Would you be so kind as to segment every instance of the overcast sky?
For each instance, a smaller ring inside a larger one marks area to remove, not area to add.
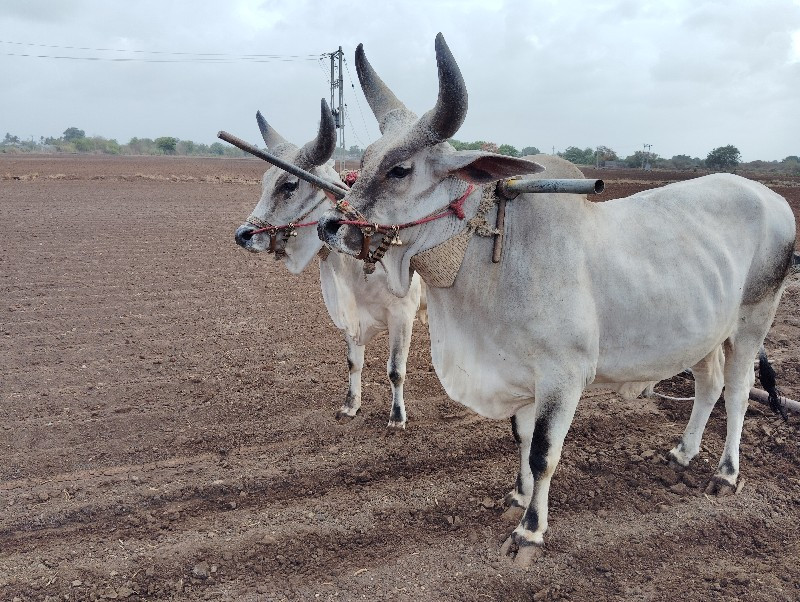
[[[346,144],[364,146],[379,136],[375,121],[359,88],[354,63],[354,48],[361,41],[375,70],[410,109],[421,115],[435,103],[437,92],[434,37],[441,30],[461,69],[469,92],[469,114],[456,138],[537,147],[544,150],[606,145],[624,157],[648,144],[663,158],[683,153],[704,158],[711,149],[728,144],[737,145],[745,161],[800,155],[800,0],[577,1],[539,0],[429,0],[425,1],[203,0],[1,0],[0,5],[0,137],[6,132],[22,137],[59,136],[69,126],[124,143],[132,137],[173,136],[211,144],[221,128],[253,142],[261,141],[254,116],[257,108],[284,137],[300,145],[315,135],[320,98],[329,98],[330,61],[321,56],[342,46],[345,56]],[[276,55],[281,58],[252,60],[252,55]]]

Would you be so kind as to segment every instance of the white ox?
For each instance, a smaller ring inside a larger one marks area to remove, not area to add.
[[[415,277],[403,295],[395,296],[388,291],[385,273],[376,274],[366,281],[359,260],[336,253],[327,254],[316,232],[316,220],[330,205],[322,190],[279,169],[271,168],[263,175],[261,199],[246,222],[236,230],[235,239],[239,245],[252,252],[269,251],[273,238],[275,254],[292,274],[298,274],[310,264],[316,256],[320,256],[320,278],[324,303],[333,322],[343,333],[347,346],[349,373],[349,388],[346,399],[337,413],[337,418],[354,417],[360,409],[362,395],[361,378],[364,361],[365,346],[375,335],[388,329],[389,339],[389,354],[387,370],[392,389],[392,404],[388,425],[391,429],[404,429],[407,421],[403,395],[403,390],[413,322],[420,303],[421,281]],[[286,141],[258,113],[257,118],[266,146],[278,157],[331,182],[340,182],[338,175],[328,162],[336,146],[335,124],[327,104],[323,99],[320,127],[316,138],[300,148]],[[271,236],[269,226],[284,226],[295,223],[294,231],[279,230]]]
[[[696,399],[680,443],[667,454],[675,466],[686,467],[699,450],[703,430],[724,385],[728,429],[724,449],[706,492],[725,495],[734,489],[739,475],[739,443],[750,388],[754,381],[753,360],[771,325],[790,267],[795,239],[795,219],[785,200],[761,184],[731,174],[706,176],[602,203],[590,203],[584,196],[561,194],[525,194],[507,203],[502,261],[492,264],[492,238],[472,236],[452,287],[427,289],[433,365],[446,391],[455,400],[490,418],[511,418],[521,453],[521,477],[511,496],[525,507],[518,525],[501,549],[522,566],[533,561],[548,525],[548,490],[581,393],[589,386],[611,387],[634,396],[651,383],[693,368]],[[360,176],[337,211],[329,211],[320,221],[319,234],[334,248],[352,256],[360,250],[363,237],[358,225],[339,223],[343,212],[383,225],[404,224],[440,211],[474,185],[463,206],[466,221],[452,215],[404,230],[402,247],[390,247],[383,260],[392,292],[404,296],[411,285],[411,258],[454,238],[477,212],[483,189],[508,176],[542,171],[535,162],[475,151],[457,152],[445,141],[457,132],[467,112],[467,92],[458,67],[440,33],[435,42],[440,84],[437,106],[419,119],[398,100],[373,71],[360,46],[355,56],[361,85],[381,126],[382,137],[367,149]],[[578,177],[574,168],[550,158],[547,176]],[[495,207],[485,217],[494,224]]]

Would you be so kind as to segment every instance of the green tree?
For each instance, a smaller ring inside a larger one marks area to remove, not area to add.
[[[670,160],[674,168],[682,170],[692,168],[696,166],[696,163],[690,156],[683,154],[673,156]]]
[[[710,168],[727,169],[735,168],[741,161],[741,155],[738,149],[733,144],[713,149],[708,155],[705,160],[706,166]]]
[[[7,132],[3,141],[3,144],[19,144],[20,140],[18,136],[14,135],[11,135],[11,134]]]
[[[528,146],[523,148],[520,152],[522,157],[523,156],[534,155],[540,154],[541,151],[536,147],[534,146]]]
[[[589,147],[582,150],[578,147],[570,146],[563,153],[559,153],[559,156],[577,165],[593,165],[595,161],[595,151]]]
[[[796,174],[800,174],[800,157],[796,156],[788,156],[782,160],[780,164],[781,170],[790,173]]]
[[[623,160],[627,167],[636,168],[642,168],[648,163],[652,165],[659,161],[660,159],[657,153],[640,151],[636,151],[634,154],[630,155]]]
[[[173,137],[167,136],[155,138],[155,145],[162,153],[167,154],[175,154],[178,139]]]
[[[209,146],[209,150],[212,154],[222,156],[225,151],[225,147],[219,142],[214,142]]]
[[[176,153],[180,155],[194,155],[198,153],[198,149],[196,144],[192,141],[188,140],[182,140],[177,143],[176,148]]]
[[[482,140],[471,142],[464,142],[454,139],[450,139],[449,141],[452,146],[458,151],[467,150],[481,150],[487,143]]]
[[[605,146],[601,145],[596,148],[596,159],[599,165],[604,165],[605,161],[614,161],[618,160],[618,156],[614,150]]]
[[[70,142],[81,138],[85,138],[85,131],[74,127],[69,127],[64,131],[63,135],[63,139],[68,142]]]
[[[84,137],[80,137],[72,140],[71,141],[75,148],[79,152],[86,153],[91,152],[95,149],[94,140]]]
[[[127,143],[127,152],[130,154],[139,155],[156,154],[157,149],[153,140],[148,138],[140,138],[134,137]]]
[[[513,157],[517,157],[521,156],[519,151],[513,146],[508,144],[503,144],[498,147],[497,154],[505,155]]]
[[[121,153],[121,147],[118,142],[114,138],[109,140],[105,140],[105,144],[103,145],[102,152],[106,154],[112,154],[116,155]]]

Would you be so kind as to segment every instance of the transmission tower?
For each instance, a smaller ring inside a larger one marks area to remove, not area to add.
[[[345,123],[344,87],[343,76],[343,59],[344,55],[341,45],[338,50],[329,54],[331,65],[331,75],[330,80],[331,90],[330,105],[337,130],[338,142],[338,146],[341,150],[340,155],[340,164],[335,163],[335,168],[340,172],[344,169],[346,152],[344,127]],[[338,106],[336,105],[335,100],[337,90],[338,88]]]

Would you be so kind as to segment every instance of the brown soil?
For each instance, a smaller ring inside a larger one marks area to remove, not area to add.
[[[344,344],[325,313],[314,268],[294,279],[271,258],[247,254],[233,244],[233,232],[256,202],[263,163],[252,160],[0,156],[0,395],[0,599],[5,600],[591,600],[797,600],[800,596],[800,416],[783,423],[762,406],[752,406],[744,427],[741,492],[729,498],[707,498],[702,492],[721,450],[726,425],[722,403],[711,417],[701,454],[686,474],[677,474],[662,461],[687,421],[691,403],[642,399],[626,402],[609,393],[593,393],[582,401],[552,487],[551,526],[544,555],[527,572],[513,567],[497,550],[512,526],[502,520],[499,500],[512,485],[517,463],[508,424],[481,419],[446,398],[430,368],[428,332],[416,323],[406,388],[410,428],[399,435],[385,431],[391,398],[385,372],[386,336],[368,346],[362,415],[347,423],[332,419],[346,392]],[[800,283],[795,275],[766,343],[785,394],[800,400]],[[603,170],[609,198],[675,179]],[[659,386],[664,393],[691,394],[691,384],[678,377]],[[796,182],[779,189],[800,210]]]

